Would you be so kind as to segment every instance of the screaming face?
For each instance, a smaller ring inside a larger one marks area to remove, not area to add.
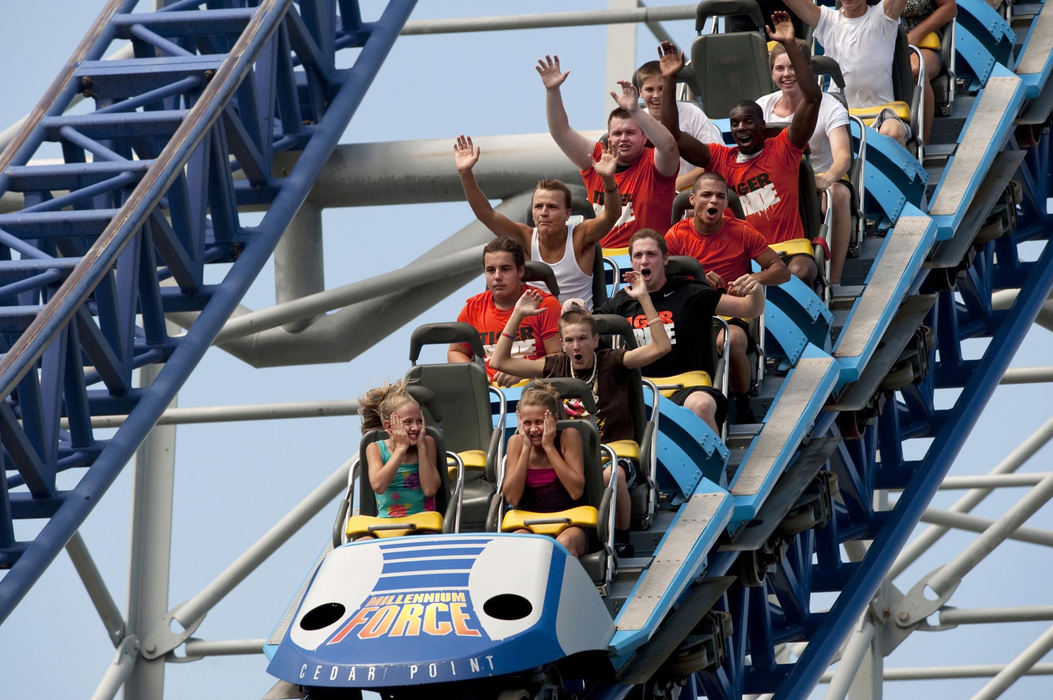
[[[732,136],[741,154],[750,155],[757,153],[763,148],[765,136],[764,128],[765,124],[759,107],[755,103],[750,107],[739,105],[732,109],[730,115],[730,126]]]
[[[581,323],[569,323],[561,326],[561,343],[562,351],[570,358],[572,369],[578,372],[591,369],[595,362],[595,352],[599,342],[599,336],[593,334],[587,324]]]
[[[724,211],[727,206],[727,193],[726,184],[716,178],[701,176],[696,182],[690,199],[694,209],[694,221],[696,230],[703,232],[714,232],[722,225]]]
[[[666,280],[665,273],[665,265],[667,257],[661,250],[657,242],[651,238],[643,237],[635,240],[631,248],[630,259],[633,270],[643,277],[647,291],[653,292],[664,286]]]

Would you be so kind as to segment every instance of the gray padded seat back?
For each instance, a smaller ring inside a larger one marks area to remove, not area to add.
[[[692,277],[697,280],[704,282],[706,281],[704,268],[699,260],[693,257],[680,255],[668,257],[665,269],[667,275],[687,275]]]
[[[808,158],[802,158],[799,170],[799,211],[805,232],[805,238],[814,239],[818,234],[823,220],[820,202],[816,189],[814,172]]]
[[[525,264],[525,269],[523,283],[542,283],[549,293],[558,297],[560,291],[554,272],[548,264],[542,261],[531,260],[527,260]],[[538,286],[537,284],[531,286]]]
[[[692,45],[690,53],[691,66],[684,76],[711,118],[727,117],[732,106],[742,100],[753,100],[773,91],[768,64],[766,41],[762,31],[735,31],[722,34],[700,35]],[[716,16],[745,16],[760,30],[764,26],[761,12],[755,0],[702,0],[696,9],[696,31],[701,32],[708,17]]]
[[[407,381],[419,383],[433,391],[443,419],[442,426],[448,448],[455,452],[477,449],[487,451],[493,429],[486,371],[480,363],[469,363],[422,365],[411,367],[406,375]]]
[[[592,271],[593,275],[592,289],[594,306],[601,304],[608,299],[608,290],[606,280],[606,269],[603,259],[603,253],[601,245],[598,241],[595,245],[593,267]]]
[[[729,34],[704,35],[697,38],[691,47],[691,87],[702,103],[707,114],[714,119],[728,116],[732,107],[741,100],[754,100],[774,90],[768,67],[766,43],[758,32],[742,32]]]
[[[476,449],[486,451],[490,443],[493,426],[489,396],[489,382],[485,368],[480,362],[416,365],[423,345],[463,342],[470,344],[477,358],[481,358],[484,352],[478,333],[472,326],[464,323],[437,323],[421,325],[411,333],[410,361],[413,365],[406,374],[407,383],[422,386],[430,390],[433,396],[431,403],[437,405],[442,418],[443,435],[448,449],[455,452]]]
[[[642,446],[646,421],[646,410],[643,399],[641,382],[643,377],[638,369],[630,370],[630,379],[627,400],[633,424],[634,440]],[[624,317],[612,314],[595,314],[594,318],[599,335],[616,335],[622,339],[623,346],[630,350],[637,347],[635,335],[629,323]]]

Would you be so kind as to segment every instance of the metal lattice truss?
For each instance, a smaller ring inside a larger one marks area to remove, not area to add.
[[[0,436],[6,468],[19,476],[0,482],[0,566],[9,570],[0,581],[0,621],[5,617],[78,528],[197,363],[271,253],[343,131],[414,4],[392,1],[378,22],[364,24],[354,0],[172,2],[158,12],[133,13],[134,0],[111,0],[62,72],[0,157],[0,191],[24,196],[22,211],[0,215],[0,316],[4,354],[0,364]],[[190,331],[178,337],[165,332],[165,312],[200,311]],[[148,391],[133,388],[132,371],[155,362],[166,366]],[[97,437],[90,419],[102,415],[128,415],[112,438]],[[35,541],[16,541],[14,519],[48,519]],[[28,164],[48,141],[62,145],[63,164]],[[56,473],[75,468],[87,469],[73,490],[56,490]],[[300,151],[295,167],[277,175],[270,168],[276,153]],[[234,262],[220,284],[205,285],[205,264]],[[130,40],[135,57],[101,61],[109,46]],[[335,52],[346,47],[360,47],[352,68],[336,69]],[[78,93],[93,99],[93,112],[63,116]],[[244,226],[238,209],[266,208],[259,225]],[[24,483],[29,492],[8,492]]]

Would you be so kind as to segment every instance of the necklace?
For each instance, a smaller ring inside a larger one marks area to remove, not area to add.
[[[587,378],[578,377],[574,374],[574,370],[572,368],[572,376],[580,379],[589,386],[590,389],[593,396],[594,402],[598,406],[598,399],[596,381],[598,362],[598,358],[596,358]]]

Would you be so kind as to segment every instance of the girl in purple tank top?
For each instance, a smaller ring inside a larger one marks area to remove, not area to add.
[[[519,428],[509,441],[507,451],[506,471],[502,491],[505,500],[520,509],[538,512],[554,512],[568,509],[583,504],[585,483],[582,441],[575,430],[556,431],[556,420],[560,413],[560,394],[549,382],[532,381],[523,390],[517,409]],[[586,534],[580,527],[568,527],[556,539],[574,556],[579,557],[585,552]]]

